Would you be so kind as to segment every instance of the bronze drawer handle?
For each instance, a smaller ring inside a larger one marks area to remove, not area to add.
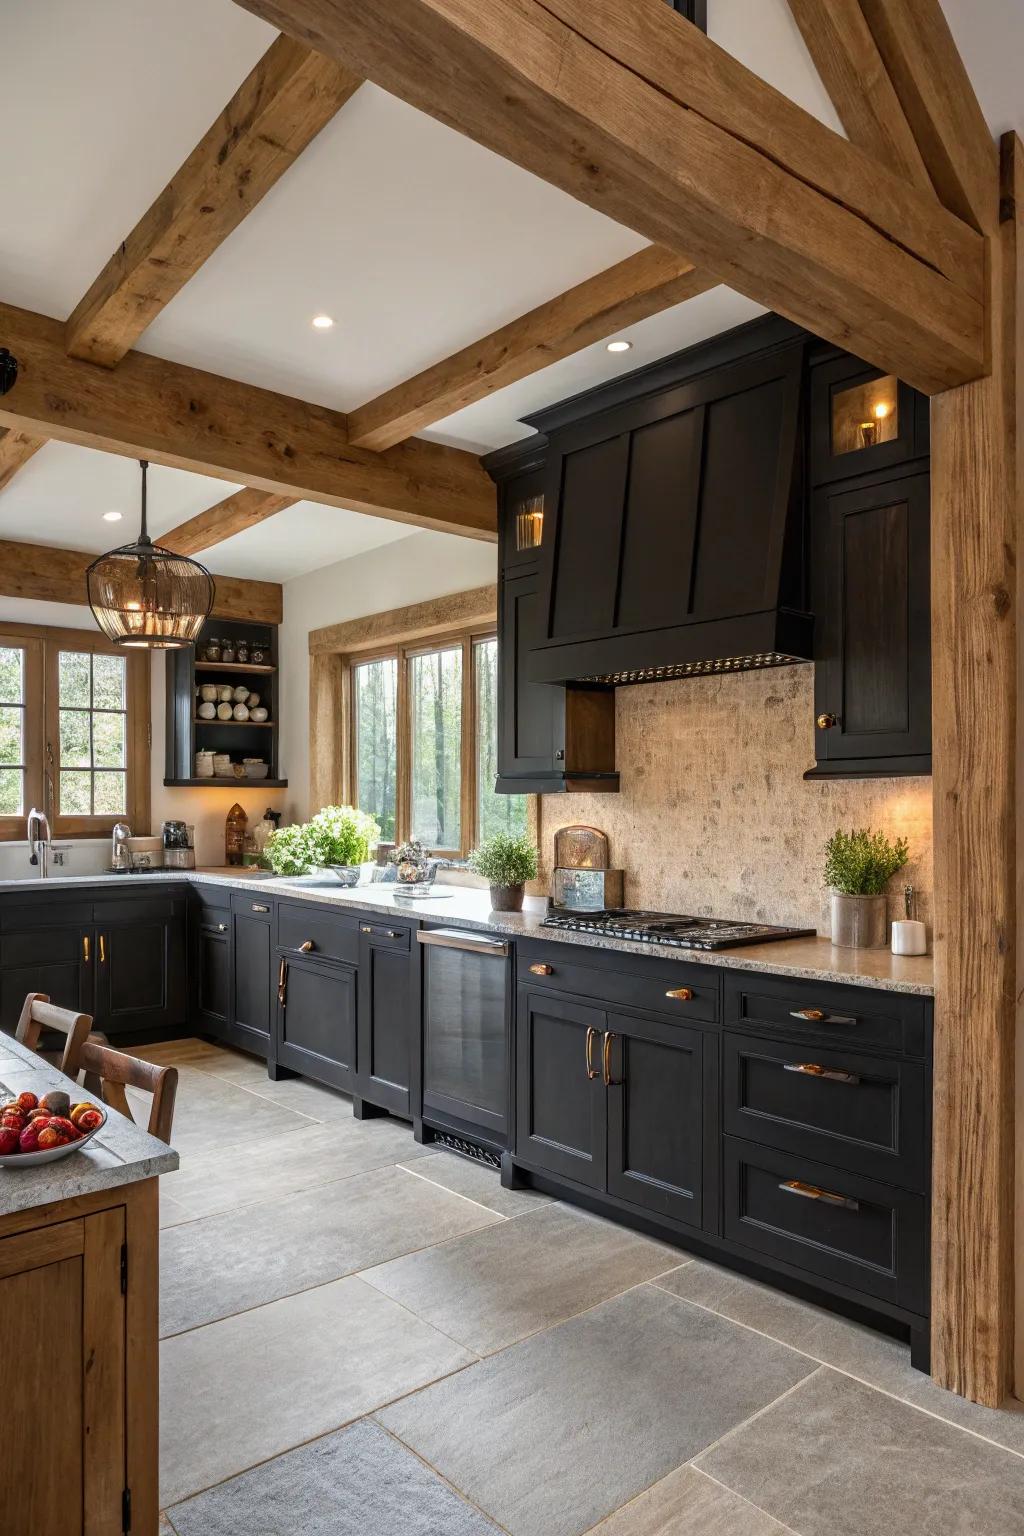
[[[310,939],[307,939],[298,946],[299,952],[309,954],[315,949],[314,941]]]
[[[611,1076],[611,1055],[612,1043],[616,1037],[613,1032],[605,1032],[603,1041],[602,1064],[603,1083],[606,1088],[621,1085],[621,1080],[614,1080]]]
[[[861,1079],[859,1075],[841,1070],[826,1068],[819,1064],[811,1063],[783,1063],[783,1071],[811,1076],[827,1080],[853,1085],[860,1085]]]
[[[539,976],[549,976],[554,973],[554,969],[550,964],[544,963],[534,963],[529,966],[530,973]]]
[[[789,1017],[807,1022],[820,1022],[831,1024],[854,1026],[858,1022],[856,1017],[832,1014],[826,1012],[819,1008],[807,1008],[790,1011]]]
[[[815,1200],[837,1207],[859,1212],[860,1204],[858,1200],[833,1193],[799,1180],[790,1180],[779,1183],[778,1187],[780,1191]]]
[[[596,1080],[600,1074],[598,1069],[593,1066],[592,1052],[593,1044],[598,1034],[597,1030],[592,1026],[588,1026],[586,1033],[586,1069],[588,1080]]]
[[[99,939],[99,959],[101,965],[106,963],[106,952],[105,935],[100,932]]]
[[[283,1008],[286,1004],[287,976],[287,963],[286,958],[282,957],[279,964],[278,987],[278,1002]]]
[[[678,1001],[691,1001],[694,997],[694,992],[692,988],[686,986],[665,991],[665,998]]]
[[[83,949],[83,962],[88,965],[90,961],[90,940],[88,935],[83,935],[82,943]]]

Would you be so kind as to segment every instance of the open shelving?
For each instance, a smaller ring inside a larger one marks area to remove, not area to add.
[[[277,626],[213,618],[207,622],[194,649],[167,652],[167,715],[165,787],[286,788],[288,780],[279,776],[279,736],[280,696],[277,657]],[[252,691],[257,691],[270,716],[266,721],[208,720],[197,716],[196,685],[220,680],[236,685],[247,676],[253,679]],[[201,748],[227,754],[237,763],[247,756],[260,757],[269,764],[267,778],[197,777],[194,772],[195,752]],[[211,635],[237,644],[242,639],[258,644],[271,659],[264,663],[206,661],[203,653]]]

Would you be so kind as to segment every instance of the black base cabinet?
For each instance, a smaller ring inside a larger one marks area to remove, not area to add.
[[[545,1171],[564,1176],[592,1189],[604,1189],[607,1135],[606,1090],[601,1077],[601,1059],[606,1019],[602,1010],[556,994],[544,995],[520,988],[516,1048],[517,1066],[516,1159]]]
[[[276,1050],[276,1064],[350,1093],[355,1083],[357,974],[355,968],[304,958],[289,958],[282,961],[283,970],[279,987]]]
[[[231,893],[231,1012],[223,1027],[221,1036],[226,1042],[255,1053],[271,1062],[273,1058],[272,1030],[274,1021],[272,968],[273,954],[272,904],[267,898]]]
[[[356,1093],[357,1111],[361,1114],[365,1105],[410,1119],[420,1112],[413,1090],[414,1077],[419,1078],[420,1006],[421,1002],[420,957],[413,940],[413,926],[396,920],[385,923],[361,921],[359,925],[359,966]]]

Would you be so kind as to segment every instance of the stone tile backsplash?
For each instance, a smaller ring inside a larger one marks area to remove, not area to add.
[[[916,914],[932,927],[932,797],[930,777],[805,782],[802,775],[813,763],[813,666],[809,664],[743,674],[619,688],[616,701],[617,759],[622,784],[620,794],[543,796],[539,815],[543,889],[549,880],[555,829],[579,822],[602,828],[610,837],[612,865],[625,869],[625,900],[630,905],[814,927],[824,934],[829,932],[829,902],[822,878],[824,844],[836,828],[870,827],[909,840],[911,862],[893,881],[889,897],[890,917],[902,916],[902,886],[911,882],[918,894]]]

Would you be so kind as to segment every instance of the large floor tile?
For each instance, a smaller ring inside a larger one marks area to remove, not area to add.
[[[268,1202],[165,1229],[161,1241],[161,1331],[164,1337],[329,1281],[424,1246],[440,1242],[502,1218],[393,1166]]]
[[[416,1161],[414,1171],[420,1176],[484,1205],[501,1215],[511,1217],[533,1211],[550,1202],[552,1198],[536,1190],[506,1190],[501,1186],[499,1170],[448,1151],[430,1153],[429,1148],[422,1148],[427,1155]],[[403,1165],[410,1160],[403,1156],[400,1161]]]
[[[699,1260],[656,1282],[676,1295],[713,1310],[801,1350],[812,1357],[1016,1451],[1024,1453],[1024,1404],[1014,1401],[997,1410],[983,1407],[945,1390],[911,1365],[909,1346],[890,1337],[721,1268]]]
[[[785,1528],[762,1511],[755,1509],[750,1503],[691,1467],[685,1466],[672,1473],[592,1529],[588,1536],[786,1536]]]
[[[216,1078],[191,1066],[183,1065],[178,1068],[179,1073],[171,1140],[173,1147],[182,1156],[224,1148],[258,1144],[267,1138],[293,1134],[309,1128],[312,1122],[309,1117],[249,1092],[244,1088]],[[151,1102],[151,1096],[129,1088],[128,1095],[134,1117],[145,1125]]]
[[[675,1299],[653,1286],[642,1286],[381,1411],[379,1419],[515,1536],[577,1536],[799,1382],[813,1366],[794,1352]]]
[[[496,1536],[496,1527],[461,1498],[378,1425],[364,1419],[350,1428],[317,1440],[223,1484],[173,1509],[178,1536],[316,1536],[464,1536]]]
[[[765,1509],[801,1536],[917,1536],[1020,1536],[1024,1531],[1024,1460],[827,1368],[820,1368],[814,1376],[756,1420],[713,1448],[697,1463],[719,1481]]]
[[[477,1353],[488,1354],[572,1316],[670,1269],[679,1262],[678,1251],[564,1204],[555,1204],[447,1244],[407,1255],[366,1273],[364,1278]]]
[[[309,1439],[341,1427],[383,1403],[458,1369],[473,1360],[470,1354],[354,1276],[165,1341],[161,1348],[161,1503],[165,1508]]]
[[[258,1080],[247,1078],[238,1085],[261,1100],[296,1112],[323,1123],[334,1123],[339,1119],[352,1120],[352,1097],[330,1088],[301,1078],[286,1078],[275,1082],[268,1079],[264,1073]]]
[[[394,1164],[400,1158],[414,1168],[418,1151],[409,1127],[398,1120],[388,1119],[337,1121],[330,1125],[308,1124],[296,1137],[275,1137],[269,1142],[186,1157],[180,1169],[162,1179],[162,1192],[191,1219],[259,1203]]]

